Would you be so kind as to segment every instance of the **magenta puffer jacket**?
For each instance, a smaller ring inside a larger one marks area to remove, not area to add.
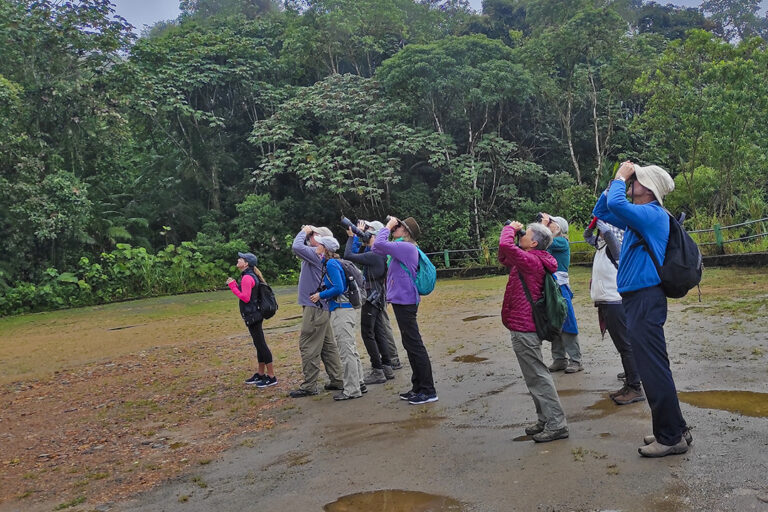
[[[545,250],[536,250],[524,251],[515,244],[515,229],[511,226],[504,226],[500,236],[498,256],[501,263],[510,268],[509,277],[504,296],[501,313],[502,321],[505,327],[512,331],[525,332],[536,332],[531,305],[527,299],[519,278],[518,269],[523,276],[534,302],[541,297],[544,280],[545,271],[555,272],[558,265],[556,259]]]

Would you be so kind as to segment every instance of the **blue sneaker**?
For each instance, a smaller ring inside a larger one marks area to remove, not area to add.
[[[399,394],[400,399],[408,401],[409,400],[417,394],[412,390],[410,390]]]
[[[438,401],[438,397],[436,394],[432,394],[428,395],[423,393],[419,393],[412,396],[408,401],[411,405],[416,405],[434,402]]]

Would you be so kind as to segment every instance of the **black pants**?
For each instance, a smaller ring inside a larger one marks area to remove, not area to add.
[[[262,327],[262,320],[247,326],[253,339],[253,342],[257,352],[257,359],[259,363],[270,364],[273,362],[272,354],[266,343]]]
[[[436,394],[433,378],[431,363],[419,331],[417,319],[418,304],[406,305],[392,304],[395,315],[401,335],[403,346],[407,353],[410,365],[413,371],[412,380],[412,391],[429,395]]]
[[[675,445],[680,441],[682,434],[687,427],[682,415],[668,358],[663,327],[667,317],[667,299],[659,285],[621,294],[625,311],[627,330],[637,366],[652,414],[653,434],[658,442],[665,445]]]
[[[625,375],[626,384],[630,387],[636,390],[640,390],[641,386],[641,380],[637,368],[631,344],[627,335],[626,316],[623,304],[598,304],[598,311],[605,321],[606,327],[613,342],[620,356]]]
[[[384,311],[374,306],[369,302],[365,302],[361,309],[361,334],[373,368],[378,369],[382,369],[382,364],[387,365],[391,365],[391,355],[387,343],[386,330],[384,326]]]

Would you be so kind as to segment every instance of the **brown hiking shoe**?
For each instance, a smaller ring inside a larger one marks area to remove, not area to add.
[[[541,443],[555,441],[555,440],[564,439],[569,437],[569,432],[567,427],[563,427],[563,428],[555,430],[545,430],[532,436],[533,440],[537,443]]]
[[[619,405],[625,405],[645,400],[646,399],[642,391],[638,390],[628,387],[627,386],[625,392],[614,396],[612,398],[615,403]]]
[[[569,374],[576,373],[584,370],[583,366],[578,362],[570,361],[569,361],[566,368],[565,369],[565,373]]]
[[[568,365],[568,364],[567,360],[563,359],[557,359],[553,361],[553,362],[548,368],[550,372],[562,371],[566,369]]]
[[[525,427],[525,434],[531,436],[537,434],[544,431],[545,427],[545,423],[541,421],[537,421],[537,423],[529,426]]]
[[[629,387],[625,385],[621,388],[620,389],[613,392],[609,393],[609,398],[613,399],[615,397],[622,394],[626,393],[629,388]]]

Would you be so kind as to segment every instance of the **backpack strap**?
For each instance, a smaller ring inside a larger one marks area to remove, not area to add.
[[[522,274],[518,268],[518,275],[520,280],[527,299],[533,311],[534,305],[534,301],[533,303],[532,297]],[[545,277],[546,279],[546,275],[545,273]]]

